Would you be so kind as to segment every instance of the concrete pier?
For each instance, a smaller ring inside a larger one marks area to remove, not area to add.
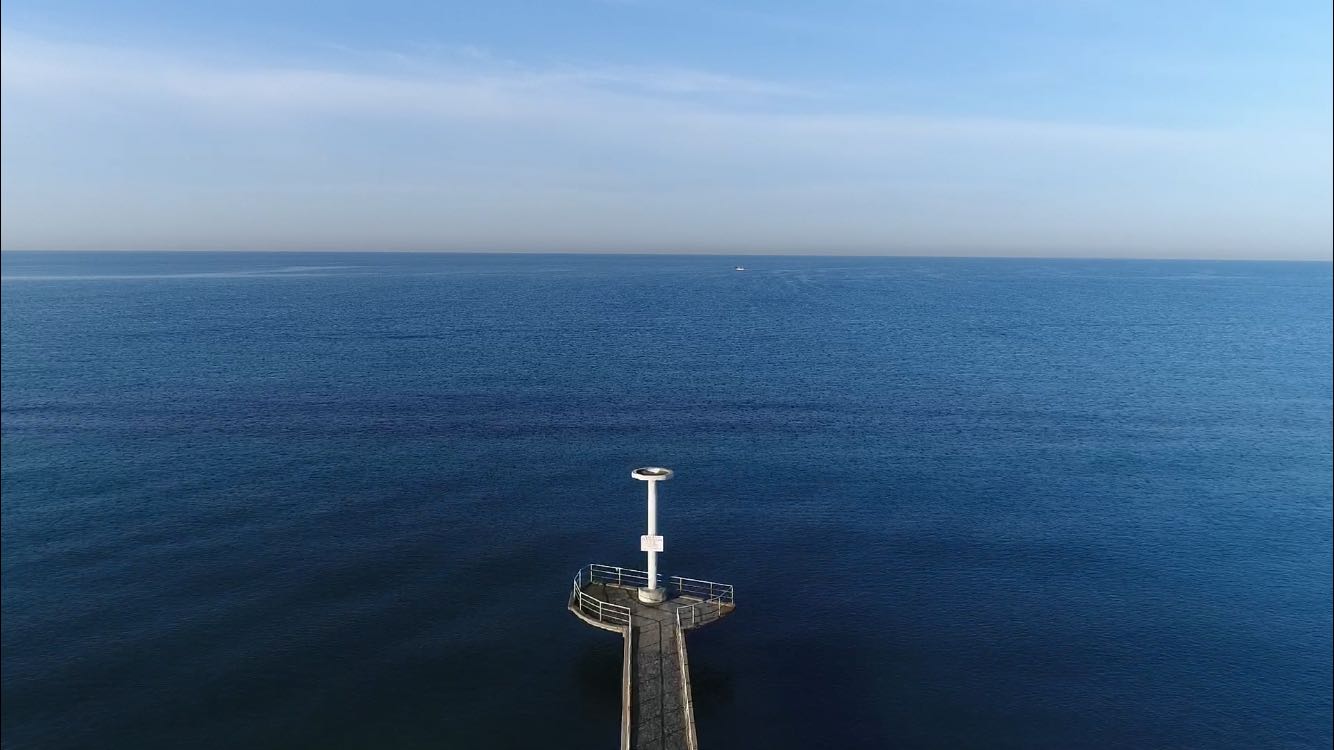
[[[643,603],[639,593],[650,581],[648,572],[596,564],[583,567],[574,578],[567,608],[590,625],[621,634],[624,639],[622,731],[621,742],[622,750],[697,750],[698,744],[694,721],[685,633],[729,615],[736,608],[731,585],[673,576],[654,583],[664,583],[665,600],[660,603]]]

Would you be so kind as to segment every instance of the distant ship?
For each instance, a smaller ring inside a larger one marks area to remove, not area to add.
[[[734,271],[743,271],[748,270],[744,267],[739,265],[735,267]]]

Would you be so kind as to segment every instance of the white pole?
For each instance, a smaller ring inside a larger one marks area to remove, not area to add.
[[[656,488],[657,480],[651,480],[647,482],[647,533],[650,538],[656,536]],[[657,587],[657,575],[656,552],[650,549],[647,553],[647,588],[654,591]]]
[[[645,585],[638,593],[639,600],[644,603],[653,604],[664,602],[666,596],[666,588],[658,586],[657,565],[656,554],[663,549],[662,538],[657,535],[657,508],[656,483],[672,478],[672,470],[660,467],[642,467],[630,472],[633,479],[647,482],[647,534],[641,538],[641,550],[647,554],[647,572]]]

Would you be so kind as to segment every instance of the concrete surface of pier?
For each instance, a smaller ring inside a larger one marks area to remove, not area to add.
[[[685,632],[725,617],[736,608],[731,585],[672,576],[666,579],[666,600],[658,604],[641,602],[638,591],[647,580],[647,573],[613,566],[589,565],[576,574],[569,601],[569,609],[590,625],[622,634],[625,640],[622,685],[623,703],[621,745],[627,750],[695,750],[698,746],[694,723]]]

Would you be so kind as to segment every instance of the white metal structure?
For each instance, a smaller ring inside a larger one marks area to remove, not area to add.
[[[647,580],[645,585],[638,593],[639,601],[646,603],[660,603],[666,599],[666,588],[658,586],[656,556],[663,548],[663,539],[657,535],[656,521],[657,509],[656,484],[660,481],[665,481],[671,478],[674,473],[669,469],[658,467],[644,467],[633,470],[630,474],[633,478],[647,483],[647,534],[641,538],[641,550],[647,554]]]

